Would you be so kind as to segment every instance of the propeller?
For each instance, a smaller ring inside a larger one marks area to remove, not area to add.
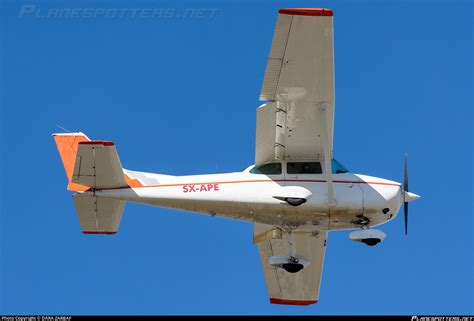
[[[404,213],[405,231],[405,235],[407,235],[408,227],[408,203],[412,201],[416,200],[421,197],[420,196],[414,193],[409,192],[408,173],[408,157],[405,153],[404,170],[403,192],[404,206]]]
[[[404,172],[403,191],[403,193],[404,197],[406,193],[409,192],[408,175],[408,165],[407,154],[405,154],[404,167]],[[405,196],[404,199],[404,213],[405,231],[405,235],[407,235],[408,223],[408,202]]]

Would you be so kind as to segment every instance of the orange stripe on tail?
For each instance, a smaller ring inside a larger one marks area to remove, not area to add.
[[[80,133],[60,134],[53,134],[54,139],[59,153],[69,182],[67,188],[69,190],[79,192],[85,191],[89,189],[89,187],[71,182],[75,162],[77,153],[78,145],[81,142],[87,142],[91,140],[83,133],[79,132]]]
[[[86,135],[81,132],[71,133],[52,134],[55,141],[69,182],[67,188],[69,190],[77,192],[82,192],[90,189],[90,187],[71,182],[79,144],[82,145],[87,144],[91,144],[107,146],[113,146],[114,142],[99,140],[90,140]],[[140,187],[145,187],[139,180],[128,175],[124,174],[125,179],[129,187],[133,188]]]
[[[130,188],[144,187],[144,185],[137,179],[135,179],[124,173],[125,179],[127,183]]]

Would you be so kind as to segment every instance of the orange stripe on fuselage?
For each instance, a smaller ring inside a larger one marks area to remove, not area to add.
[[[134,179],[130,177],[126,174],[124,174],[125,178],[126,181],[129,187],[132,188],[147,187],[143,185],[138,179]]]
[[[239,181],[226,181],[204,182],[195,182],[183,183],[167,184],[153,185],[145,186],[138,182],[139,186],[133,187],[129,186],[133,188],[168,187],[180,186],[195,185],[218,184],[227,184],[250,183],[278,182],[297,182],[320,183],[327,183],[327,180],[241,180]],[[377,182],[352,181],[333,181],[333,183],[352,184],[361,184],[376,185],[395,186],[399,187],[400,184]],[[103,190],[124,189],[129,187],[122,187],[118,188],[114,188],[102,189]],[[129,179],[127,179],[127,183],[129,183]],[[135,179],[134,181],[139,181]]]

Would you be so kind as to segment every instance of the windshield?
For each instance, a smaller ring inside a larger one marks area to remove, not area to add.
[[[340,163],[336,160],[334,159],[333,158],[331,163],[332,165],[332,173],[334,174],[347,173],[350,171],[347,169]]]
[[[250,170],[250,173],[256,174],[275,175],[281,175],[282,173],[282,168],[281,163],[267,163],[254,168]]]

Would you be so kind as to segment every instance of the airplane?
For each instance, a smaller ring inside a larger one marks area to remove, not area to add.
[[[271,304],[308,305],[318,302],[328,231],[353,230],[349,236],[351,240],[373,246],[383,241],[387,235],[374,227],[392,221],[404,204],[405,235],[408,227],[408,203],[421,197],[409,191],[407,161],[405,154],[404,184],[390,180],[352,173],[333,157],[333,136],[335,103],[334,88],[333,10],[320,8],[288,8],[279,10],[259,100],[265,102],[256,110],[256,140],[255,163],[241,172],[204,175],[176,176],[123,169],[113,141],[91,140],[81,132],[53,134],[68,180],[68,190],[75,192],[73,199],[83,234],[114,234],[118,231],[125,203],[130,202],[146,204],[250,222],[254,224],[253,242],[258,248]]]

